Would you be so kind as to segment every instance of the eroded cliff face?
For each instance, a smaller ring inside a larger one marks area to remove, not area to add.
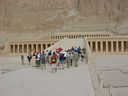
[[[80,4],[80,8],[87,14],[85,15],[97,15],[108,16],[112,17],[110,16],[116,16],[125,15],[123,14],[127,13],[128,8],[127,4],[128,6],[128,1],[126,0],[79,0],[83,3]]]
[[[127,32],[128,10],[128,0],[0,0],[0,29],[1,31],[14,32],[20,32],[18,33],[25,32],[40,32],[45,33],[43,32],[62,31],[68,30],[70,31],[74,31],[99,30],[110,30],[110,31],[126,33]]]
[[[59,18],[56,18],[60,15],[64,13],[65,15],[67,12],[67,10],[71,10],[74,6],[75,4],[74,0],[0,0],[0,11],[1,17],[0,15],[1,26],[1,30],[20,31],[39,31],[45,31],[50,29],[55,28],[58,26],[59,26],[58,21]],[[61,25],[61,21],[59,19],[60,23]]]
[[[80,28],[77,30],[81,30],[83,27],[83,30],[107,30],[112,31],[116,33],[127,33],[128,30],[126,26],[128,25],[128,0],[77,0],[76,8],[78,12],[78,14],[75,19],[75,23],[73,22],[72,24],[75,28],[78,27]]]

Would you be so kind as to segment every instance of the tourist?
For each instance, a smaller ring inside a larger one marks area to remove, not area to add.
[[[69,52],[69,53],[70,65],[73,66],[72,64],[73,62],[73,56],[72,52]]]
[[[73,58],[75,66],[75,67],[79,67],[78,66],[79,55],[77,51],[74,51],[73,54]]]
[[[59,58],[60,56],[60,52],[56,51],[56,54],[58,58],[57,59],[57,67],[60,68],[60,62]]]
[[[67,51],[66,50],[63,52],[64,56],[64,65],[66,63],[67,55]]]
[[[85,55],[82,51],[81,56],[81,61],[84,61],[84,56],[85,58],[84,54]]]
[[[67,64],[67,68],[70,68],[71,64],[70,61],[71,63],[70,59],[69,52],[67,52],[67,58],[66,56],[67,60],[66,58]]]
[[[86,48],[84,47],[83,46],[82,51],[84,54],[85,56],[86,52]]]
[[[52,72],[57,72],[57,58],[58,58],[56,54],[55,55],[55,51],[51,57],[51,62],[52,68]]]
[[[42,69],[46,69],[46,53],[45,55],[44,50],[40,55],[40,61],[41,67]]]
[[[37,69],[39,66],[40,68],[40,62],[39,57],[40,59],[40,54],[39,53],[35,53],[35,61]]]
[[[46,63],[48,62],[49,63],[48,50],[43,51],[45,52],[46,56],[45,64]]]
[[[59,69],[64,69],[64,61],[65,61],[64,57],[64,53],[60,53],[60,55],[59,59],[61,68]]]
[[[71,50],[74,51],[74,47],[72,47]]]
[[[81,54],[81,48],[80,45],[77,49],[78,54]]]
[[[27,57],[29,66],[30,66],[32,58],[32,55],[29,53]]]
[[[51,49],[47,54],[47,58],[49,59],[47,59],[49,64],[51,64],[51,60],[52,52]]]
[[[24,61],[24,57],[25,56],[21,55],[21,63],[24,64],[25,64]]]

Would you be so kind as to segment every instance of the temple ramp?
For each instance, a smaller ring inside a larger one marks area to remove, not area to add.
[[[81,48],[85,47],[85,43],[83,38],[75,39],[70,39],[66,38],[58,42],[54,45],[46,49],[47,50],[54,50],[60,47],[64,49],[63,51],[66,50],[71,49],[73,47],[79,47],[80,45]]]
[[[52,73],[51,68],[48,64],[47,67],[47,69],[45,70],[34,68],[30,67],[30,68],[20,70],[0,75],[0,96],[95,96],[91,78],[89,73],[88,66],[88,65],[81,61],[79,61],[79,67],[76,67],[66,68],[62,70],[57,69],[59,70],[55,73]]]

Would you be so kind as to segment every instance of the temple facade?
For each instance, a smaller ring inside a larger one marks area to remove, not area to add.
[[[86,38],[86,42],[87,41],[90,48],[93,53],[127,53],[128,51],[128,36],[118,36],[113,34],[109,32],[64,32],[60,33],[56,33],[49,36],[49,39],[45,40],[35,41],[24,41],[12,42],[8,42],[8,44],[6,44],[5,48],[7,53],[17,53],[15,54],[22,53],[39,52],[44,50],[53,45],[62,39],[66,38],[73,39],[82,38]]]
[[[47,48],[53,45],[57,42],[59,41],[57,40],[38,40],[36,41],[24,41],[12,42],[8,42],[8,44],[6,46],[6,52],[11,53],[28,53],[35,52],[39,52],[46,49]]]

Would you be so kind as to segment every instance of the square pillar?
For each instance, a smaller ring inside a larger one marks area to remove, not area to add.
[[[41,53],[43,50],[43,44],[41,44]]]
[[[36,44],[36,52],[38,52],[38,44]]]
[[[90,41],[90,48],[92,51],[92,41]]]
[[[22,53],[24,53],[24,44],[22,44]]]
[[[108,52],[108,41],[106,41],[106,52]]]
[[[31,47],[32,51],[31,51],[33,55],[34,51],[33,44],[31,44]]]
[[[111,52],[113,52],[113,41],[111,41]]]
[[[27,50],[26,48],[28,54],[29,52],[29,45],[27,43]]]
[[[17,53],[21,53],[19,51],[19,44],[17,44]]]
[[[48,48],[48,44],[46,42],[45,47],[46,45],[46,50]]]
[[[117,40],[116,43],[116,52],[119,52],[119,45]]]
[[[95,42],[96,52],[98,52],[98,42],[97,41]]]
[[[13,45],[13,53],[15,53],[15,45]]]
[[[101,46],[101,52],[103,52],[103,42],[101,40],[100,44],[101,42],[100,46],[101,44],[100,48]]]
[[[121,41],[121,52],[124,52],[124,41]]]

